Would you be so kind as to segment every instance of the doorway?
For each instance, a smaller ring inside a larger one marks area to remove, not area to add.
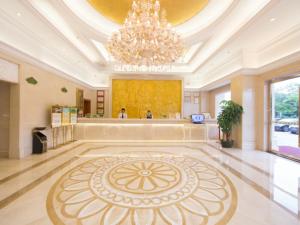
[[[9,154],[9,146],[10,116],[10,83],[0,81],[0,158],[7,158]]]
[[[83,112],[85,117],[90,115],[91,113],[91,100],[87,99],[84,99],[84,112]]]
[[[300,77],[296,78],[288,79],[280,81],[272,82],[270,87],[271,93],[271,108],[270,141],[270,151],[285,156],[295,159],[300,159],[300,152],[299,129],[299,113]]]

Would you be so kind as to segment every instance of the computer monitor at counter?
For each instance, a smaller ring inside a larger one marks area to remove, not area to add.
[[[204,123],[205,119],[205,115],[203,114],[193,114],[192,117],[192,123],[199,124],[200,124]]]

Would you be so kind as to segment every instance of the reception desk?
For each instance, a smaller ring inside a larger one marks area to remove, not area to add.
[[[74,137],[77,140],[88,140],[111,141],[146,141],[153,142],[157,141],[161,142],[166,141],[203,142],[210,140],[218,140],[218,128],[215,120],[208,120],[203,124],[194,124],[189,121],[184,119],[180,120],[172,119],[154,119],[150,120],[144,119],[112,119],[90,118],[80,118],[77,125],[75,126]]]

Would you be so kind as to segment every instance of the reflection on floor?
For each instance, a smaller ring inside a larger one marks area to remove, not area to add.
[[[275,153],[279,153],[281,155],[297,159],[300,159],[300,155],[299,140],[298,141],[299,138],[297,134],[294,134],[290,132],[276,131],[273,130],[276,128],[273,128],[272,137],[271,136],[272,142],[272,149],[273,149]]]
[[[279,153],[282,154],[287,155],[291,157],[299,158],[300,160],[300,149],[299,147],[283,146],[279,146]]]
[[[300,164],[268,154],[254,151],[226,150],[220,150],[210,145],[200,144],[178,144],[174,143],[144,144],[135,144],[91,143],[77,142],[65,147],[40,156],[32,156],[24,160],[18,161],[0,160],[0,225],[67,224],[76,224],[89,225],[96,224],[111,225],[118,224],[139,225],[172,224],[176,225],[223,224],[247,225],[254,224],[278,225],[287,224],[291,225],[300,224],[299,210],[300,200]]]

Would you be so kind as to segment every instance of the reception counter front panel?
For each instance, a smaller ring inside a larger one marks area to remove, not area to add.
[[[159,119],[155,120],[131,119],[126,120],[114,119],[81,119],[75,128],[75,139],[80,140],[118,141],[186,141],[201,142],[218,139],[218,128],[215,121],[209,121],[205,124],[193,124],[187,120],[169,120]]]

